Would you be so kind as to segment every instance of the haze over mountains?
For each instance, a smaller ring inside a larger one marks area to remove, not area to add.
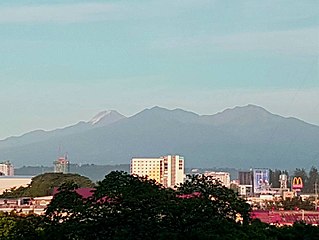
[[[187,167],[231,167],[245,169],[252,167],[264,167],[288,169],[299,167],[307,168],[318,163],[319,159],[319,126],[312,125],[295,118],[286,118],[273,114],[258,106],[250,105],[242,107],[237,107],[212,115],[201,115],[180,109],[170,110],[159,107],[144,110],[131,117],[126,117],[115,111],[105,111],[98,114],[88,122],[80,122],[72,126],[51,131],[36,130],[18,137],[11,137],[0,141],[0,160],[10,160],[16,166],[40,165],[51,166],[53,161],[59,156],[59,151],[68,152],[71,163],[114,164],[129,163],[132,157],[155,157],[170,154],[179,154],[185,157]]]

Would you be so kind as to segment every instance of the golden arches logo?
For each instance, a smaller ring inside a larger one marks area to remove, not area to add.
[[[292,187],[295,188],[303,188],[303,181],[301,177],[294,177],[293,180]]]

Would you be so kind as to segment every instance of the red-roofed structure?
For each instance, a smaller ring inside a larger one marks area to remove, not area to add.
[[[86,199],[92,196],[95,189],[96,188],[79,188],[75,190],[77,194],[78,193],[81,197],[82,195],[82,198]],[[53,196],[54,196],[59,192],[57,187],[55,187],[53,191]]]
[[[252,211],[251,216],[252,219],[259,219],[263,222],[270,224],[287,225],[291,225],[295,222],[299,222],[302,221],[308,224],[315,225],[319,225],[319,212],[317,211],[305,211],[301,210],[297,211],[267,211],[255,210],[257,211]]]

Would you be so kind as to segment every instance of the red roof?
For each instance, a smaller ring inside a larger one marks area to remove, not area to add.
[[[263,222],[271,224],[291,225],[295,222],[299,221],[303,221],[308,224],[313,224],[318,225],[319,223],[319,212],[317,211],[265,211],[257,210],[251,212],[251,217],[254,219],[259,219]]]
[[[91,197],[93,195],[93,191],[96,189],[93,188],[79,188],[75,190],[77,194],[78,193],[81,197],[82,195],[82,198],[86,198],[84,199]],[[53,194],[52,195],[54,196],[59,192],[57,187],[55,187],[53,191]]]
[[[198,197],[202,194],[199,192],[195,192],[190,194],[185,194],[177,195],[178,198],[187,199],[197,197]]]

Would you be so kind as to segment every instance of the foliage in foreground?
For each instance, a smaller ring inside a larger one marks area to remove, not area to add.
[[[98,183],[91,198],[84,199],[74,191],[77,185],[68,183],[63,185],[49,206],[44,216],[32,216],[22,217],[10,214],[0,215],[0,239],[29,239],[47,239],[75,239],[82,240],[91,239],[209,239],[271,239],[276,240],[319,239],[319,228],[297,222],[293,227],[277,227],[268,225],[257,220],[249,219],[250,207],[232,191],[205,177],[196,176],[175,190],[164,188],[153,181],[145,178],[134,176],[121,172],[112,172],[106,176],[104,180]]]

